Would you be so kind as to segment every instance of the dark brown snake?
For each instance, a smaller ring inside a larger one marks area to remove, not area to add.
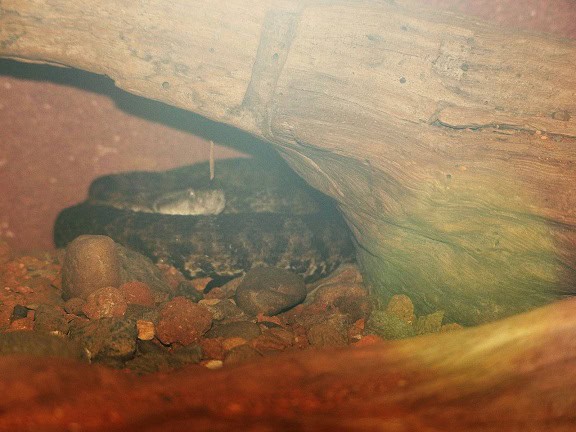
[[[207,277],[227,279],[241,275],[254,266],[265,265],[288,269],[300,274],[309,282],[325,276],[341,264],[353,260],[354,249],[348,228],[331,199],[312,189],[282,162],[259,162],[253,159],[230,159],[217,162],[216,178],[210,182],[208,162],[159,173],[149,172],[134,172],[100,177],[92,183],[87,201],[63,210],[55,223],[54,235],[56,247],[63,247],[80,234],[97,234],[109,236],[119,243],[138,251],[154,260],[172,264],[190,278]]]

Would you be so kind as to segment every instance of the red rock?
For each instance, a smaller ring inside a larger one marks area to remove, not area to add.
[[[82,309],[82,310],[87,317],[91,319],[98,319],[108,317],[120,317],[125,314],[127,307],[127,303],[122,293],[117,288],[111,287],[104,287],[106,288],[101,288],[89,295]]]
[[[183,345],[188,345],[196,340],[210,329],[212,322],[212,314],[205,308],[183,297],[176,297],[163,306],[159,313],[159,317],[156,327],[156,333],[159,340],[166,345],[177,343]]]
[[[361,347],[365,347],[379,344],[384,342],[386,341],[379,336],[372,334],[371,334],[363,336],[358,342],[352,344],[351,346],[360,348]]]
[[[155,304],[154,296],[149,286],[145,283],[136,281],[133,281],[122,284],[119,288],[120,292],[122,292],[127,303],[153,307]]]
[[[11,323],[10,322],[9,330],[11,331],[26,330],[32,330],[34,326],[34,323],[33,314],[29,314],[26,318],[23,318],[15,320]]]
[[[201,346],[204,359],[211,359],[222,360],[224,357],[224,349],[222,345],[222,341],[221,338],[215,338],[211,339],[201,339],[198,344]]]

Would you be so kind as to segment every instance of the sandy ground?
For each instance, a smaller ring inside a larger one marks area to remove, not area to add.
[[[0,238],[6,239],[16,250],[52,249],[52,227],[59,210],[82,200],[90,183],[95,177],[108,173],[139,169],[162,170],[206,159],[208,155],[208,138],[225,145],[238,144],[241,149],[248,148],[251,139],[228,128],[222,128],[189,113],[124,93],[116,89],[110,81],[98,76],[62,69],[0,61]],[[422,0],[427,4],[474,16],[505,26],[553,33],[562,37],[576,38],[576,2],[571,0]],[[220,146],[216,152],[218,158],[236,155],[234,148]]]

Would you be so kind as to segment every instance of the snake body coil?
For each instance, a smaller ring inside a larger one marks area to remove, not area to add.
[[[81,234],[108,235],[116,241],[154,259],[172,264],[189,277],[231,278],[242,274],[256,265],[276,266],[298,272],[309,282],[326,275],[342,263],[353,260],[354,250],[348,229],[332,200],[312,189],[281,162],[266,162],[266,169],[255,159],[231,159],[217,162],[217,178],[210,182],[207,162],[160,173],[138,172],[105,176],[94,181],[85,202],[62,211],[55,224],[54,235],[57,247],[62,247]]]

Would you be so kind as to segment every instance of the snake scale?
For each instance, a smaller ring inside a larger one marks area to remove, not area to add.
[[[149,257],[154,261],[172,264],[189,278],[206,277],[225,280],[241,275],[251,268],[260,265],[280,267],[301,274],[308,283],[325,276],[341,264],[354,260],[354,248],[348,228],[331,199],[311,188],[283,162],[240,158],[218,161],[216,165],[216,177],[210,181],[208,162],[161,172],[131,172],[100,177],[91,184],[87,200],[60,213],[53,228],[56,247],[62,247],[81,234],[107,235],[119,243]]]

